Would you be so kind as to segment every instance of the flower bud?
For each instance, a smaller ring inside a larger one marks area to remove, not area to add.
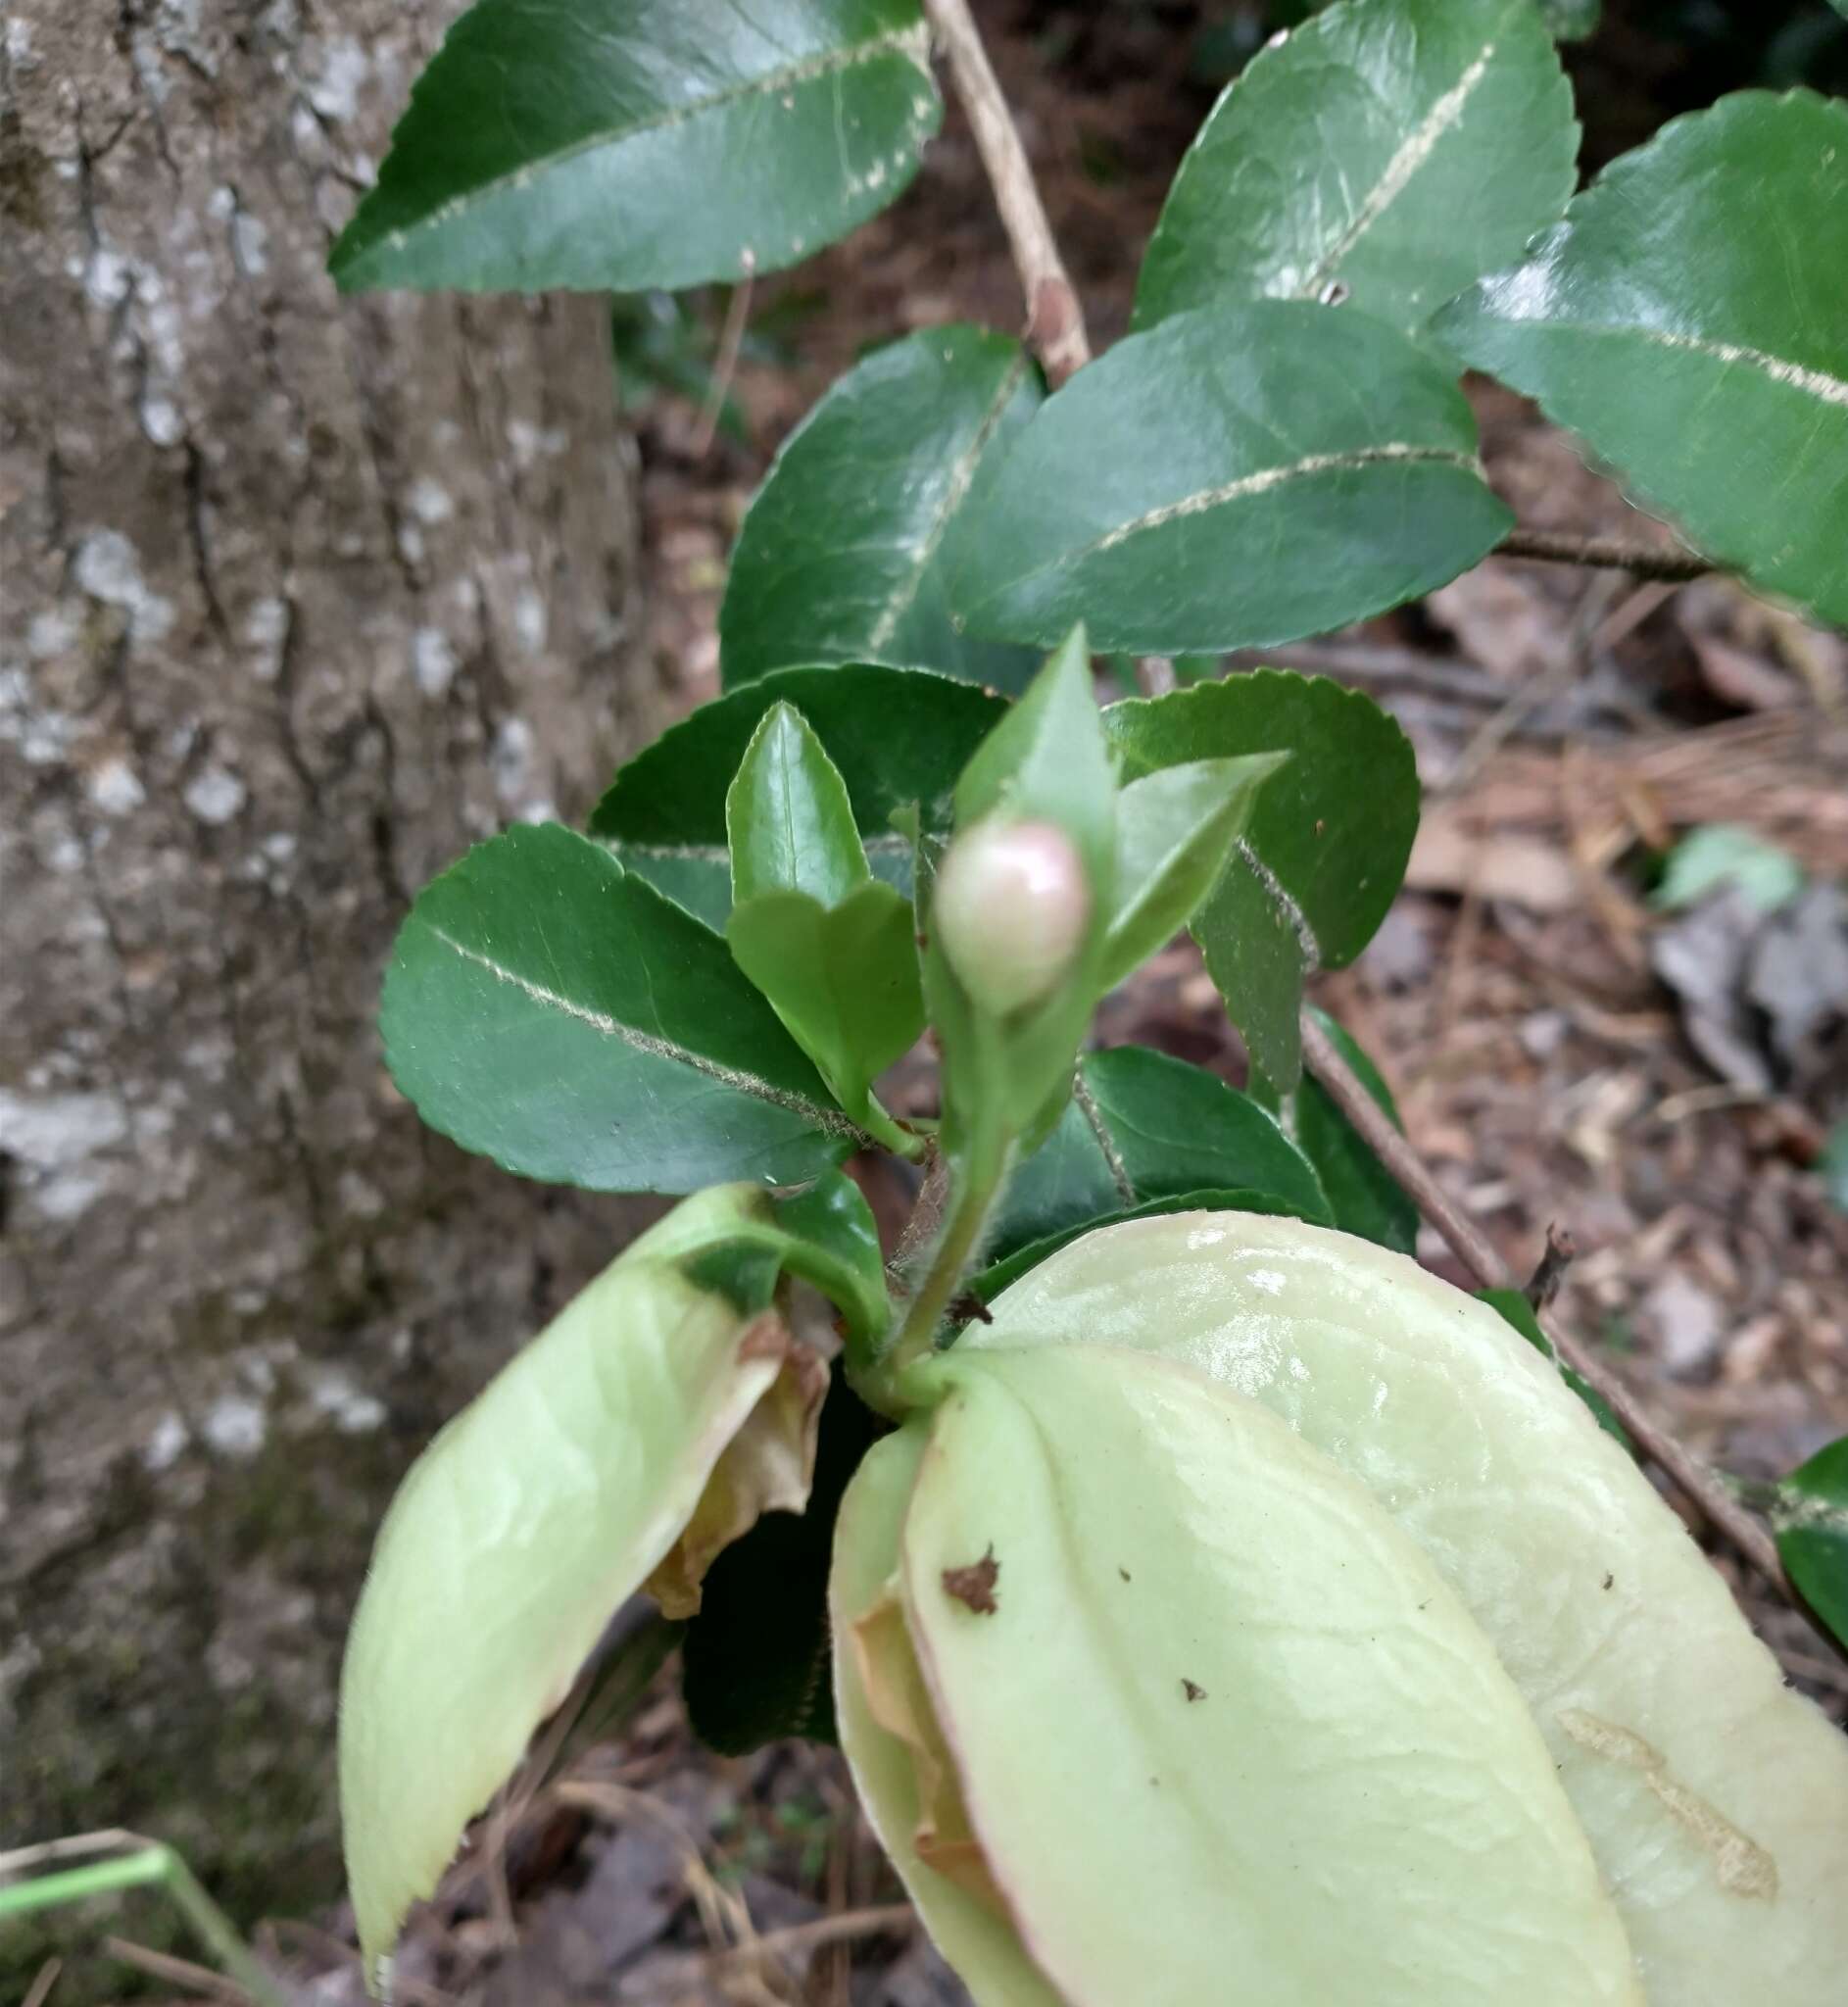
[[[1078,850],[1063,830],[1049,822],[1001,823],[991,819],[959,835],[949,847],[936,876],[931,922],[943,950],[970,997],[986,1010],[1002,1016],[1042,1001],[1057,987],[1081,947],[1091,914],[1092,896]]]

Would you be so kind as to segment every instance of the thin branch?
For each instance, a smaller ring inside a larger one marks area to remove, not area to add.
[[[1058,252],[1028,158],[966,0],[924,0],[925,10],[946,58],[994,192],[1028,304],[1027,339],[1039,357],[1054,389],[1092,359],[1083,311]]]
[[[1620,539],[1516,528],[1491,553],[1504,558],[1627,570],[1639,577],[1677,583],[1686,582],[1710,574],[1716,567],[1691,552],[1626,542]]]
[[[1518,1286],[1497,1251],[1447,1197],[1421,1156],[1381,1108],[1310,1013],[1305,1010],[1300,1021],[1304,1063],[1482,1288],[1505,1289]],[[1770,1532],[1730,1493],[1722,1480],[1641,1406],[1633,1393],[1595,1355],[1570,1336],[1550,1332],[1558,1353],[1607,1401],[1633,1441],[1694,1503],[1706,1521],[1800,1610]]]
[[[1138,685],[1143,697],[1161,697],[1177,689],[1178,681],[1172,658],[1164,656],[1148,656],[1138,659],[1136,667]]]
[[[731,291],[706,396],[689,453],[694,460],[703,459],[712,446],[731,392],[749,321],[754,284],[754,260],[750,250],[744,253],[745,273]]]

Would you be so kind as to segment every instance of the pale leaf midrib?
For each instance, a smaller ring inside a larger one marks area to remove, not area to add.
[[[1317,298],[1340,265],[1404,191],[1459,120],[1497,53],[1499,40],[1489,39],[1460,74],[1456,83],[1435,100],[1422,121],[1395,149],[1378,179],[1337,236],[1296,290],[1296,298]],[[1498,20],[1494,32],[1499,37],[1513,12],[1512,8]]]
[[[1595,337],[1607,336],[1639,340],[1644,344],[1696,355],[1728,366],[1747,365],[1780,386],[1801,391],[1822,403],[1848,409],[1848,380],[1750,346],[1725,342],[1712,337],[1678,333],[1630,322],[1594,322],[1559,318],[1521,317],[1502,323],[1512,327],[1527,326]]]
[[[1082,1064],[1073,1075],[1073,1097],[1096,1143],[1120,1199],[1126,1206],[1139,1203],[1139,1196],[1112,1133],[1083,1072]]]
[[[857,67],[895,50],[903,51],[928,74],[928,31],[916,23],[888,30],[864,42],[825,52],[744,80],[691,102],[670,107],[618,126],[606,127],[517,165],[474,185],[425,213],[386,230],[357,248],[347,266],[356,269],[384,250],[400,251],[411,239],[440,225],[448,224],[505,190],[524,186],[589,153],[690,122],[760,95],[774,95]]]
[[[509,967],[432,923],[425,923],[430,936],[461,958],[482,968],[526,996],[534,1004],[568,1017],[642,1053],[674,1062],[744,1095],[798,1115],[825,1133],[858,1138],[862,1132],[842,1113],[825,1108],[793,1092],[779,1088],[757,1075],[737,1069],[579,1003]]]
[[[900,620],[915,602],[922,580],[973,481],[976,470],[1026,371],[1028,360],[1024,350],[1011,361],[993,399],[984,412],[969,443],[952,465],[942,497],[905,575],[897,583],[867,637],[868,652],[886,647]]]

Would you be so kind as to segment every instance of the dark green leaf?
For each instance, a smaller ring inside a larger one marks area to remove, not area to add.
[[[966,500],[978,465],[1005,448],[1042,401],[1038,375],[1018,341],[970,326],[939,326],[917,333],[869,357],[836,383],[783,447],[744,519],[719,618],[722,677],[729,688],[782,666],[835,661],[924,664],[977,681],[1019,690],[1039,665],[1035,652],[968,641],[950,624],[940,554],[947,531]]]
[[[554,825],[514,828],[473,850],[421,893],[399,934],[380,1010],[386,1052],[396,1081],[433,1129],[523,1175],[603,1190],[686,1192],[724,1178],[795,1183],[816,1176],[851,1147],[857,1132],[833,1105],[815,1070],[734,962],[725,943],[587,839]]]
[[[1421,1213],[1319,1082],[1306,1073],[1296,1089],[1291,1129],[1295,1142],[1316,1168],[1337,1227],[1409,1255],[1414,1252]],[[1397,1127],[1402,1128],[1390,1091],[1368,1055],[1336,1020],[1316,1008],[1314,1016],[1373,1099]],[[1280,1100],[1260,1074],[1254,1073],[1251,1084],[1254,1097],[1276,1112]]]
[[[589,828],[635,872],[718,929],[730,907],[726,794],[759,721],[780,701],[796,707],[843,776],[874,873],[905,887],[909,879],[909,845],[892,829],[893,812],[909,803],[921,804],[930,831],[948,830],[953,782],[975,749],[1007,710],[1004,700],[949,677],[918,670],[859,665],[793,668],[774,672],[699,709],[620,768],[593,814]]]
[[[1512,517],[1480,478],[1475,422],[1456,383],[1407,337],[1372,318],[1309,303],[1262,299],[1184,313],[1119,343],[1050,397],[1003,460],[984,465],[947,542],[953,612],[972,634],[1051,643],[1082,619],[1099,649],[1171,654],[1275,643],[1337,627],[1421,595],[1475,564],[1506,532]]]
[[[1848,1437],[1826,1446],[1783,1480],[1773,1515],[1779,1553],[1795,1587],[1840,1643],[1848,1648]]]
[[[792,706],[780,701],[764,715],[751,741],[725,800],[733,900],[740,906],[766,892],[800,892],[823,906],[832,906],[868,880],[869,871],[845,782],[820,742]]]
[[[693,1728],[706,1744],[724,1754],[741,1755],[787,1736],[834,1740],[826,1596],[835,1520],[846,1484],[885,1426],[837,1374],[830,1386],[820,1420],[814,1480],[807,1507],[801,1515],[772,1512],[717,1556],[704,1580],[702,1609],[687,1627],[683,1646],[683,1689]]]
[[[855,1119],[884,1133],[887,1120],[868,1101],[875,1077],[908,1050],[924,1027],[924,1012],[910,902],[891,885],[868,880],[831,908],[802,892],[763,892],[732,908],[725,934],[738,964],[771,1003],[780,1019],[821,1071],[838,1101]]]
[[[1185,925],[1215,884],[1248,819],[1257,791],[1289,755],[1277,753],[1187,762],[1143,775],[1120,792],[1117,809],[1116,906],[1106,942],[1102,983],[1114,987]]]
[[[1130,1207],[1105,1211],[1080,1220],[1021,1247],[1001,1260],[993,1262],[970,1279],[966,1294],[985,1307],[1012,1283],[1069,1244],[1094,1230],[1131,1220],[1182,1211],[1228,1210],[1291,1217],[1302,1216],[1297,1205],[1287,1199],[1262,1191],[1211,1189],[1182,1193]],[[946,1338],[953,1343],[953,1329]],[[966,1313],[957,1311],[965,1324]]]
[[[917,0],[725,0],[696,8],[681,0],[477,0],[419,78],[374,187],[336,245],[329,265],[342,289],[398,287],[495,290],[675,288],[780,269],[833,241],[890,203],[906,185],[942,115]]]
[[[991,1251],[1002,1257],[1025,1244],[1149,1200],[1209,1189],[1254,1191],[1271,1196],[1291,1215],[1330,1224],[1329,1204],[1314,1169],[1265,1109],[1204,1070],[1150,1049],[1132,1046],[1087,1054],[1080,1063],[1074,1097],[1047,1142],[1024,1162],[1008,1186],[991,1232]]]
[[[1601,1427],[1633,1454],[1635,1449],[1624,1426],[1601,1395],[1574,1369],[1560,1362],[1555,1349],[1526,1296],[1514,1289],[1490,1289],[1478,1292],[1479,1299],[1492,1307],[1517,1331],[1557,1366],[1562,1380],[1586,1403]]]
[[[1191,925],[1209,967],[1261,1071],[1287,1092],[1301,1073],[1297,1017],[1304,975],[1350,962],[1373,937],[1402,879],[1418,818],[1419,787],[1411,746],[1396,723],[1367,697],[1321,678],[1260,670],[1151,700],[1120,703],[1104,711],[1106,732],[1124,754],[1129,777],[1190,760],[1286,749],[1292,757],[1260,793],[1238,853]]]
[[[1520,255],[1533,232],[1557,220],[1574,188],[1578,131],[1569,87],[1534,0],[1343,0],[1261,52],[1222,96],[1184,161],[1147,250],[1138,289],[1135,325],[1145,328],[1177,312],[1221,300],[1262,297],[1341,302],[1414,334],[1442,303],[1480,275]]]
[[[1825,1193],[1838,1211],[1848,1214],[1848,1118],[1835,1123],[1826,1138],[1817,1168],[1823,1179]]]
[[[783,1267],[826,1295],[843,1314],[850,1344],[881,1338],[890,1313],[883,1258],[876,1222],[860,1188],[846,1174],[830,1169],[808,1188],[771,1199],[770,1210],[776,1231],[786,1238],[777,1251]]]
[[[1549,417],[1579,433],[1641,505],[1675,522],[1700,552],[1832,621],[1848,622],[1848,106],[1799,90],[1782,97],[1748,91],[1668,123],[1647,145],[1614,162],[1516,268],[1485,279],[1438,316],[1435,330],[1458,355],[1536,399]]]

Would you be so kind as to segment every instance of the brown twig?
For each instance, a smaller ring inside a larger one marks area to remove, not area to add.
[[[1301,1019],[1302,1051],[1307,1067],[1482,1288],[1505,1289],[1517,1286],[1502,1257],[1441,1189],[1426,1162],[1374,1100],[1307,1009]],[[1549,1333],[1558,1353],[1605,1399],[1638,1447],[1670,1477],[1715,1531],[1724,1534],[1745,1559],[1799,1608],[1770,1532],[1730,1493],[1722,1480],[1640,1405],[1632,1393],[1597,1356],[1558,1330]]]
[[[1497,545],[1492,555],[1512,559],[1627,570],[1639,577],[1678,583],[1709,575],[1716,567],[1690,552],[1626,542],[1622,539],[1517,528]]]
[[[925,10],[947,61],[995,195],[1028,305],[1026,338],[1038,356],[1055,390],[1092,358],[1082,308],[1059,254],[1028,158],[966,0],[924,0]]]
[[[711,448],[731,391],[749,320],[754,282],[754,270],[751,252],[745,252],[745,273],[731,291],[707,393],[690,448],[691,457],[702,460]]]
[[[22,2007],[45,2007],[63,1970],[63,1960],[54,1955],[42,1965],[27,1991]]]

